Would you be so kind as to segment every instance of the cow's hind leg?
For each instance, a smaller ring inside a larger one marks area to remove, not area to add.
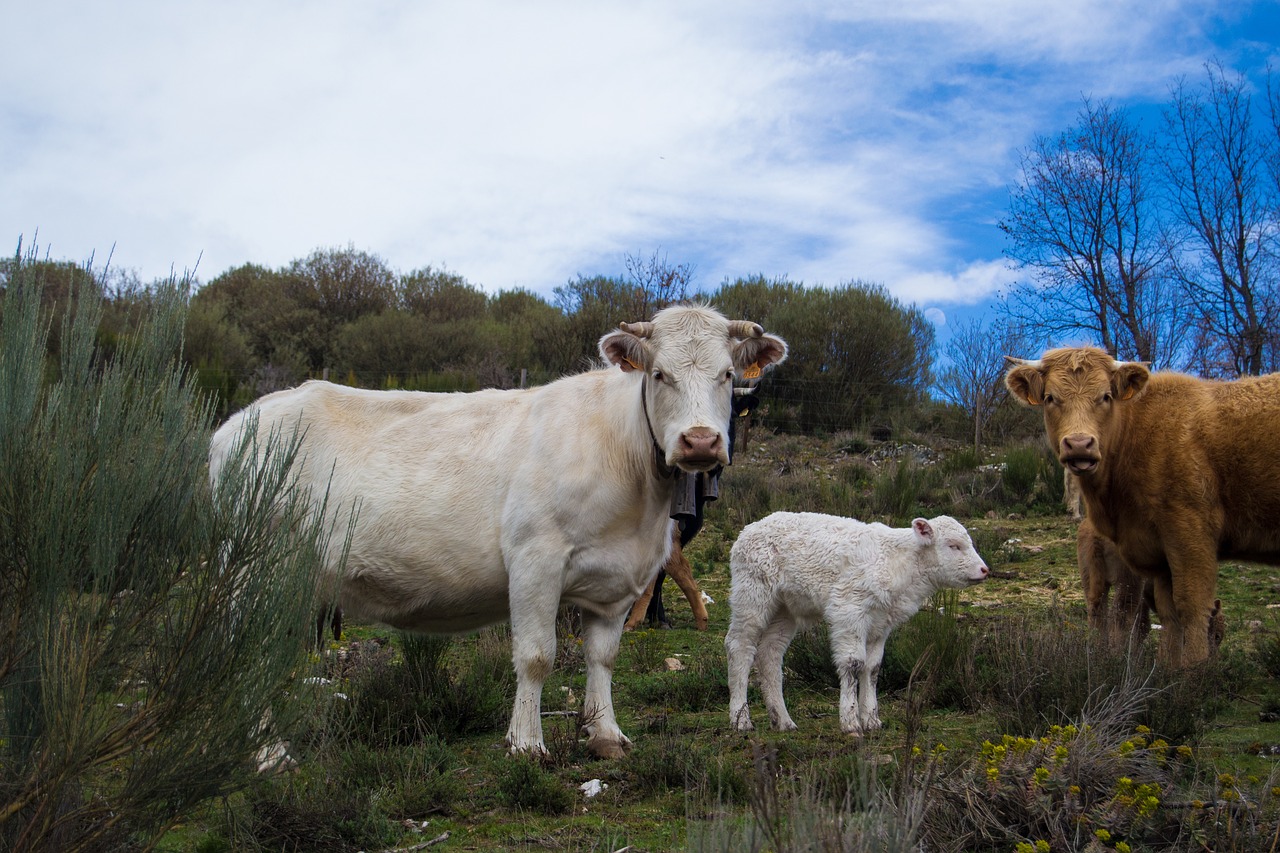
[[[625,623],[624,629],[628,631],[635,629],[645,617],[650,601],[654,594],[661,572],[649,584],[633,605],[630,614]]]
[[[667,574],[674,579],[689,603],[695,622],[696,629],[702,631],[707,630],[709,619],[705,604],[702,599],[702,592],[693,576],[692,567],[688,562],[677,542],[673,547],[671,556],[666,567]]]
[[[582,712],[582,723],[588,734],[588,748],[591,753],[601,758],[620,758],[630,748],[631,742],[618,728],[611,693],[611,679],[623,628],[624,614],[613,617],[605,617],[583,610],[584,653],[587,671],[586,695]]]

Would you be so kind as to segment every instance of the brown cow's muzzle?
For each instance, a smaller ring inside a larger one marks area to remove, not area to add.
[[[1080,432],[1062,437],[1059,452],[1059,461],[1076,475],[1085,475],[1093,473],[1096,469],[1100,460],[1096,439],[1092,436]]]

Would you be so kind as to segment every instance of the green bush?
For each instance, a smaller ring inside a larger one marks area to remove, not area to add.
[[[141,296],[140,324],[115,336],[110,355],[96,347],[102,303],[87,271],[61,331],[57,361],[45,362],[47,321],[41,310],[42,280],[19,258],[4,289],[0,327],[0,725],[0,848],[72,850],[147,845],[204,802],[244,787],[253,780],[255,752],[291,731],[311,695],[292,684],[302,665],[322,537],[309,509],[289,496],[287,472],[295,448],[279,445],[265,448],[263,465],[231,460],[216,499],[206,481],[211,415],[189,377],[179,371],[186,287],[171,281]]]
[[[565,815],[572,809],[576,794],[534,756],[516,756],[507,764],[499,778],[497,794],[500,802],[508,808],[548,815]]]

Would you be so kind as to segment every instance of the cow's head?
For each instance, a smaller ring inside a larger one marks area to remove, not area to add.
[[[640,372],[644,377],[645,407],[653,437],[667,464],[692,472],[706,471],[729,462],[726,431],[730,420],[733,379],[738,375],[756,375],[758,371],[785,360],[788,345],[781,338],[765,333],[759,325],[749,321],[731,321],[707,306],[669,306],[655,315],[652,322],[622,323],[620,330],[604,335],[599,344],[601,355],[627,372]]]
[[[1142,392],[1151,374],[1145,364],[1134,362],[1119,362],[1101,349],[1085,347],[1049,350],[1036,362],[1005,356],[1010,365],[1005,376],[1006,387],[1024,404],[1043,407],[1047,439],[1063,465],[1076,475],[1089,476],[1095,474],[1105,462],[1105,455],[1122,424],[1125,403]]]

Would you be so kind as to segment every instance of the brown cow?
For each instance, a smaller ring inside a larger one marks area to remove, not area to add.
[[[702,592],[693,576],[692,569],[682,551],[678,526],[673,525],[673,540],[671,553],[663,570],[675,580],[691,606],[697,630],[702,631],[708,628],[708,614],[702,596]],[[661,570],[651,582],[635,603],[625,624],[625,630],[633,630],[644,618],[650,602],[654,594],[656,585],[663,576]]]
[[[1151,373],[1143,363],[1120,363],[1098,348],[1052,349],[1036,362],[1011,358],[1005,385],[1022,403],[1043,407],[1047,436],[1061,463],[1078,476],[1089,519],[1102,535],[1114,541],[1126,564],[1154,583],[1154,601],[1165,627],[1161,656],[1176,666],[1206,660],[1219,558],[1231,558],[1280,564],[1280,452],[1275,441],[1280,428],[1280,374],[1219,383],[1170,372]]]
[[[1104,636],[1111,645],[1116,646],[1126,638],[1135,646],[1140,645],[1150,633],[1150,613],[1156,610],[1154,602],[1154,583],[1132,571],[1120,556],[1114,543],[1097,533],[1096,529],[1085,518],[1077,529],[1077,547],[1078,563],[1090,626]],[[1215,599],[1209,618],[1208,637],[1210,654],[1216,653],[1225,637],[1225,620],[1220,599]]]

